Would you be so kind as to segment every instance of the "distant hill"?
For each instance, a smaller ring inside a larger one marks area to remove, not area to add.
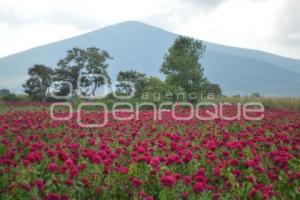
[[[132,21],[128,21],[110,26],[78,36],[45,45],[34,48],[15,54],[0,59],[0,88],[7,88],[16,92],[22,92],[22,84],[26,80],[28,68],[35,64],[44,64],[55,67],[58,60],[66,55],[66,50],[76,47],[87,47],[94,46],[109,52],[114,58],[111,62],[108,70],[112,79],[115,80],[117,73],[121,70],[135,69],[149,75],[163,77],[159,71],[164,55],[172,44],[178,35],[143,23]],[[264,95],[289,96],[300,96],[300,60],[287,58],[264,52],[246,49],[231,47],[205,42],[207,48],[203,59],[201,62],[205,69],[205,74],[210,81],[220,84],[224,94],[239,94],[243,95],[255,92],[259,92]]]

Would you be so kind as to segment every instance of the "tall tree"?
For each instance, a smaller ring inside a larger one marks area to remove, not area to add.
[[[111,83],[111,81],[106,69],[108,68],[108,64],[106,62],[107,59],[112,59],[112,57],[106,51],[102,51],[97,48],[93,47],[86,49],[87,63],[86,68],[87,72],[89,75],[89,81],[94,84],[94,86],[92,90],[92,95],[95,96],[95,94],[97,87],[100,87],[106,83]]]
[[[124,81],[129,82],[133,84],[135,90],[135,94],[141,94],[145,86],[146,82],[145,74],[143,74],[139,72],[132,70],[128,70],[130,71],[120,71],[117,76],[117,81]],[[120,91],[128,95],[129,93],[130,95],[132,91],[132,87],[129,84],[120,82],[117,86]]]
[[[27,94],[34,100],[43,100],[47,97],[49,90],[49,86],[50,88],[53,79],[54,71],[50,68],[44,65],[34,65],[33,67],[29,69],[28,74],[30,77],[23,85],[26,94]]]
[[[189,37],[179,36],[175,41],[168,51],[164,58],[164,60],[161,68],[161,72],[166,75],[166,82],[175,87],[182,88],[185,92],[189,93],[194,92],[198,92],[200,93],[203,86],[207,81],[203,74],[203,69],[200,63],[199,64],[199,59],[202,57],[205,50],[205,47],[202,42]]]
[[[85,51],[82,49],[78,48],[74,48],[72,49],[67,51],[67,56],[63,59],[60,60],[57,65],[58,66],[55,71],[55,81],[61,82],[62,81],[68,82],[71,84],[73,91],[72,96],[75,96],[77,93],[77,84],[79,77],[85,66],[86,59],[85,58]],[[55,86],[57,86],[59,90],[58,94],[61,95],[65,95],[68,93],[68,89],[67,89],[65,84],[59,84]],[[87,80],[81,82],[83,83],[87,84]]]
[[[63,59],[58,62],[57,66],[58,66],[55,72],[55,81],[67,81],[72,84],[73,92],[72,96],[76,96],[78,94],[79,90],[83,88],[87,88],[93,84],[94,84],[92,91],[92,95],[94,95],[97,88],[106,83],[110,83],[110,79],[106,70],[108,66],[106,62],[107,59],[112,59],[106,51],[102,51],[96,48],[92,47],[86,49],[74,48],[67,51],[67,56]],[[68,91],[65,84],[60,84],[59,86],[60,94],[65,95]],[[81,78],[79,88],[78,87],[78,79],[84,74],[83,78]]]

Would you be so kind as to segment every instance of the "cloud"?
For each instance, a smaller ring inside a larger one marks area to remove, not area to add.
[[[16,25],[22,23],[26,23],[30,21],[30,19],[26,18],[24,15],[17,13],[15,9],[11,7],[7,6],[1,6],[0,9],[0,23],[5,24],[11,24]]]
[[[274,48],[278,54],[286,56],[300,59],[300,17],[299,13],[300,1],[298,0],[286,0],[282,1],[282,5],[280,11],[278,12],[274,21],[274,28],[273,33],[274,34],[270,35],[269,42],[270,46],[274,46]]]
[[[97,21],[84,15],[82,15],[77,11],[73,10],[69,10],[61,8],[51,8],[46,12],[30,14],[27,12],[23,14],[21,12],[17,11],[13,8],[8,6],[0,6],[0,24],[3,24],[11,26],[20,26],[37,23],[64,25],[72,26],[76,27],[80,29],[87,30],[97,27]]]
[[[290,0],[286,1],[282,11],[278,16],[276,25],[277,27],[278,37],[282,43],[289,46],[290,45],[298,46],[300,49],[300,14],[299,16],[300,1],[298,0]]]
[[[0,50],[0,57],[38,45],[66,38],[122,21],[133,20],[142,21],[168,30],[177,33],[191,36],[208,41],[224,44],[270,51],[288,56],[299,57],[300,43],[300,21],[298,11],[300,0],[153,0],[149,1],[131,0],[124,1],[114,0],[107,1],[91,0],[79,1],[81,0],[53,0],[49,1],[37,0],[28,0],[24,1],[14,0],[0,0],[0,44],[2,47]]]
[[[94,28],[100,25],[99,21],[93,19],[85,15],[82,15],[77,12],[72,10],[56,9],[52,9],[41,19],[44,23],[48,23],[60,25],[67,25],[77,27],[78,29],[85,30],[96,29]]]
[[[210,8],[218,6],[221,3],[226,1],[228,0],[181,0],[185,2],[191,3],[198,6],[205,6]]]

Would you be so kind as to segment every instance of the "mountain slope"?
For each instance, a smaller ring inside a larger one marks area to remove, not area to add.
[[[114,59],[110,63],[108,71],[112,79],[115,80],[116,74],[121,70],[134,69],[145,73],[148,75],[163,77],[159,72],[163,57],[178,35],[163,30],[143,23],[130,21],[110,26],[88,33],[75,37],[41,46],[0,59],[0,88],[8,88],[14,91],[22,92],[21,84],[25,81],[28,68],[37,63],[44,64],[55,67],[57,61],[65,56],[67,50],[73,47],[83,47],[95,46],[101,49],[108,51]],[[205,69],[205,73],[209,80],[219,84],[225,94],[248,94],[252,92],[259,92],[265,95],[277,95],[300,96],[300,60],[290,59],[267,53],[251,50],[226,46],[205,42],[207,47],[202,63]]]

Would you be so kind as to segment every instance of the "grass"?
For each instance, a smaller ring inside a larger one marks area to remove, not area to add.
[[[241,103],[243,104],[251,102],[258,102],[263,104],[265,108],[287,109],[292,110],[300,110],[300,98],[298,97],[220,97],[220,98],[212,100],[208,100],[210,101],[219,103],[220,102],[227,102],[233,104]]]
[[[281,109],[296,110],[300,110],[300,98],[298,97],[219,97],[221,98],[206,100],[208,99],[204,99],[201,101],[207,101],[214,102],[218,103],[223,102],[234,104],[235,104],[239,103],[244,104],[248,102],[259,102],[263,104],[265,108]],[[9,106],[5,104],[1,99],[0,101],[0,114],[3,114],[9,111],[36,111],[44,109],[49,109],[49,107],[33,106],[34,105],[22,106]],[[103,99],[105,100],[101,100],[101,102],[106,103],[110,110],[114,103],[119,102],[119,101],[111,99]],[[91,110],[97,110],[97,107],[88,107],[84,109]],[[131,100],[128,101],[131,103],[138,103],[139,101],[135,99]],[[80,102],[83,102],[79,100],[79,102],[75,103],[74,107],[75,111],[77,107],[76,105]],[[63,109],[64,111],[64,107],[60,108],[58,108],[59,110]]]
[[[3,101],[0,100],[0,114],[7,112],[7,106],[4,105]]]
[[[48,109],[48,107],[34,106],[10,106],[6,105],[3,101],[0,100],[0,114],[4,114],[11,111],[11,112],[16,111],[39,111],[43,109]]]

